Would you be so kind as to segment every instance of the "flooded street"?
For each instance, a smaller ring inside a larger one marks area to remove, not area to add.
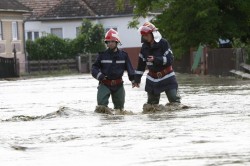
[[[215,166],[228,165],[233,166],[250,165],[250,81],[227,78],[206,77],[184,74],[177,74],[179,89],[183,104],[190,106],[190,109],[153,114],[142,114],[142,107],[148,98],[144,89],[145,75],[141,87],[133,90],[127,77],[124,77],[126,93],[125,109],[133,111],[136,115],[106,115],[94,113],[96,103],[97,81],[88,75],[83,75],[43,78],[13,81],[0,81],[0,166],[45,166],[56,165],[61,166],[72,165],[135,166],[164,166],[168,165],[181,166]],[[163,92],[159,103],[166,104],[167,98]],[[114,106],[110,103],[110,107]]]

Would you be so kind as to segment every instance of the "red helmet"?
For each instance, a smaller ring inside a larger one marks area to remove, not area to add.
[[[118,32],[113,29],[111,29],[106,33],[105,37],[105,41],[104,39],[105,43],[107,41],[115,41],[119,43],[120,43],[120,39],[118,35]]]
[[[144,25],[140,27],[139,30],[141,34],[142,35],[146,35],[153,32],[153,31],[157,31],[158,29],[152,24],[153,23],[147,22],[143,24]]]

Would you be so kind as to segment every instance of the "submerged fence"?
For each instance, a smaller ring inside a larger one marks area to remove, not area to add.
[[[64,59],[62,60],[44,60],[32,61],[28,61],[28,72],[36,72],[49,71],[66,70],[77,70],[77,64],[76,59]]]
[[[220,75],[225,76],[232,75],[230,71],[233,69],[239,70],[241,68],[240,65],[242,63],[246,63],[247,55],[246,51],[243,50],[245,49],[239,48],[227,48],[209,49],[205,47],[204,47],[199,58],[195,54],[195,50],[191,52],[190,60],[192,68],[194,65],[195,59],[197,58],[198,62],[195,68],[193,68],[192,69],[193,73],[198,74],[202,74],[207,75],[205,74],[214,75]]]
[[[206,61],[207,65],[207,74],[214,75],[220,75],[224,76],[231,75],[230,70],[234,69],[236,68],[236,64],[238,61],[234,52],[235,52],[235,49],[225,48],[219,48],[221,49],[216,49],[208,50],[207,54],[208,54]]]
[[[14,77],[16,76],[15,63],[15,59],[13,58],[8,58],[0,57],[0,78]]]
[[[92,64],[93,64],[97,56],[97,54],[84,54],[86,55],[81,55],[77,57],[78,61],[78,66],[79,72],[84,73],[90,73],[91,71]]]
[[[27,63],[28,67],[28,71],[29,73],[34,72],[41,72],[45,71],[46,72],[64,70],[68,70],[77,71],[81,73],[89,73],[91,69],[92,64],[96,57],[96,55],[94,54],[85,54],[87,55],[82,55],[78,56],[74,59],[69,59],[51,60],[44,60],[30,61],[30,59]]]

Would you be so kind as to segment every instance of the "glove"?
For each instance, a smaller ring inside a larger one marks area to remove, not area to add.
[[[99,81],[101,81],[107,79],[107,78],[108,77],[103,74],[102,73],[99,77]]]
[[[132,88],[136,87],[139,88],[140,87],[140,83],[132,83]]]

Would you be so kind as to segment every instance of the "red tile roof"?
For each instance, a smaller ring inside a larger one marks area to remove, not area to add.
[[[85,0],[88,5],[94,10],[95,10],[98,15],[108,16],[113,15],[122,15],[133,14],[133,6],[131,5],[129,0],[124,0],[124,9],[122,11],[118,11],[116,2],[118,1],[116,0]]]
[[[20,2],[24,5],[32,9],[33,11],[31,17],[32,18],[38,18],[45,14],[46,14],[47,11],[54,6],[60,2],[62,0],[17,0]]]
[[[33,13],[32,14],[29,18],[31,20],[41,20],[45,19],[46,20],[61,19],[84,18],[108,17],[130,15],[134,14],[133,13],[133,8],[134,7],[129,4],[129,0],[124,0],[124,10],[120,11],[117,10],[116,0],[18,0],[18,1],[32,9],[33,9]]]
[[[59,18],[72,17],[76,17],[81,16],[90,17],[90,16],[94,17],[97,15],[84,1],[80,0],[62,0],[62,1],[46,12],[47,13],[42,16],[45,18],[52,18],[56,17]]]

